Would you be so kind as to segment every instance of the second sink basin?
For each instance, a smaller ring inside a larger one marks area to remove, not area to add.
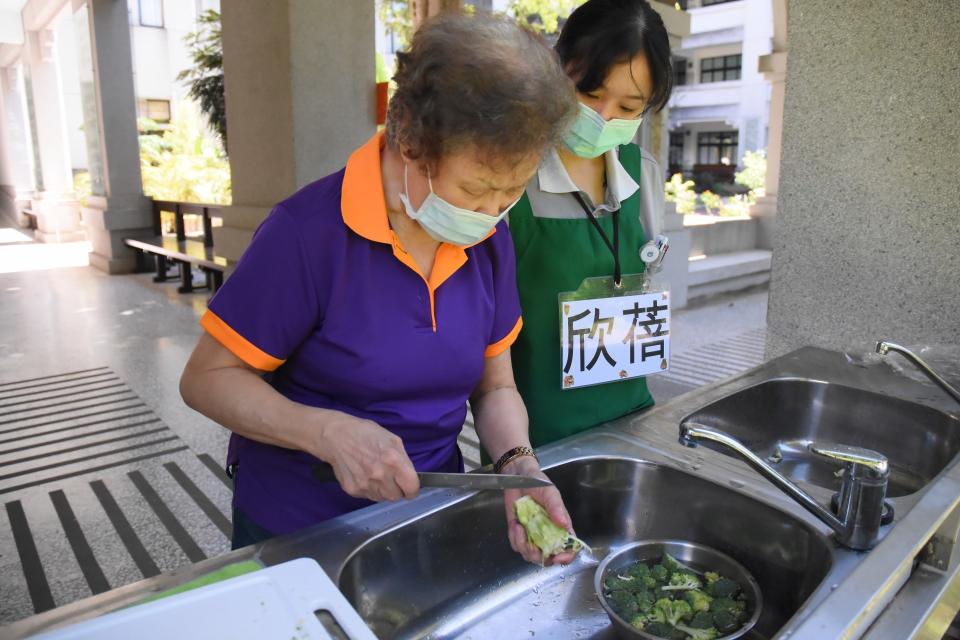
[[[338,586],[380,638],[613,638],[609,620],[597,601],[592,582],[596,564],[612,547],[639,540],[684,539],[708,545],[735,558],[756,578],[764,595],[764,610],[751,638],[771,638],[812,594],[833,566],[832,542],[805,522],[748,496],[675,468],[635,459],[593,457],[565,463],[546,471],[563,495],[578,535],[593,546],[594,562],[582,554],[572,566],[542,570],[523,561],[508,545],[502,495],[491,492],[477,494],[388,531],[361,545],[343,565]]]
[[[891,498],[908,495],[922,489],[960,452],[960,420],[937,410],[911,402],[843,385],[803,379],[790,378],[770,380],[732,394],[698,410],[682,420],[723,430],[769,461],[782,473],[792,479],[831,489],[839,489],[838,465],[806,451],[810,441],[830,442],[872,449],[888,457],[891,472],[887,494]],[[730,456],[729,450],[717,448],[721,452]]]

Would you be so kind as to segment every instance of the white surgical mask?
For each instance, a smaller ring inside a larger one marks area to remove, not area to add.
[[[408,216],[417,222],[434,240],[460,246],[473,245],[486,237],[499,221],[503,219],[520,198],[515,201],[496,217],[455,206],[439,196],[433,191],[432,182],[428,170],[428,183],[430,192],[417,211],[413,208],[408,196],[408,166],[405,162],[404,173],[404,192],[399,195]]]
[[[572,126],[564,136],[563,140],[566,145],[575,155],[586,158],[595,158],[618,146],[631,142],[642,122],[642,117],[631,120],[614,118],[607,121],[591,108],[578,101],[578,114]]]

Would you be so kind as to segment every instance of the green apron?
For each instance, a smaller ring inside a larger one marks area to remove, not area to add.
[[[516,250],[518,285],[523,316],[523,328],[511,350],[511,354],[516,382],[529,414],[531,439],[535,448],[653,405],[644,377],[570,390],[561,389],[561,353],[558,296],[561,292],[575,291],[586,277],[613,275],[613,259],[610,251],[585,215],[574,219],[535,218],[528,198],[525,194],[510,212],[509,226]],[[640,190],[621,203],[619,251],[623,274],[642,273],[645,266],[638,253],[646,240],[640,219]],[[641,157],[639,148],[634,145],[620,146],[620,161],[629,174],[640,184]],[[609,238],[613,233],[613,215],[596,218]]]

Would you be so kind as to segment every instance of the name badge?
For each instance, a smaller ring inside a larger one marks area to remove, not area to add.
[[[577,291],[560,294],[561,386],[564,390],[631,379],[669,370],[670,338],[670,293],[667,288],[653,287],[650,291],[642,274],[623,277],[622,287],[615,287],[611,278],[592,278],[585,280]]]

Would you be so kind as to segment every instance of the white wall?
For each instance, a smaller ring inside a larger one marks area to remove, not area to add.
[[[677,109],[674,120],[693,133],[685,138],[684,166],[690,166],[696,161],[696,134],[701,131],[718,131],[734,129],[739,131],[737,164],[742,166],[743,154],[748,150],[762,149],[766,147],[770,105],[770,86],[758,70],[759,58],[771,52],[773,31],[771,0],[740,0],[733,2],[691,10],[691,32],[675,55],[693,62],[693,67],[687,69],[687,85],[676,88],[670,104],[671,108]],[[741,80],[710,83],[700,83],[700,69],[702,59],[741,53]],[[725,113],[722,121],[705,124],[697,122],[697,117],[684,123],[682,108],[697,108],[707,111],[712,106],[717,107],[716,111]]]
[[[191,60],[184,40],[185,36],[196,29],[197,19],[202,10],[208,8],[219,9],[219,2],[215,0],[163,0],[164,24],[163,28],[139,26],[138,0],[128,0],[131,25],[132,48],[134,64],[135,86],[138,100],[149,99],[169,100],[171,104],[171,116],[176,119],[177,104],[185,98],[188,90],[186,86],[175,78],[181,71],[191,66]]]

